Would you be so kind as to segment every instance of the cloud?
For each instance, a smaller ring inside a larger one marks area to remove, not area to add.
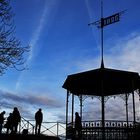
[[[110,97],[105,104],[105,119],[108,120],[126,120],[126,109],[125,100],[121,98],[123,97],[119,95],[115,97],[117,98]],[[91,100],[90,101],[88,97],[88,99],[86,103],[84,101],[83,106],[83,120],[89,121],[96,120],[101,120],[101,116],[102,112],[101,107],[101,101],[99,99],[95,98]],[[133,121],[133,109],[132,96],[130,93],[128,101],[128,111],[129,121]],[[140,119],[139,118],[139,105],[138,96],[139,95],[135,94],[135,99],[136,115],[136,120]]]
[[[6,101],[2,99],[0,102],[0,107],[1,109],[4,108],[12,109],[13,108],[13,104],[8,101]]]
[[[59,101],[56,99],[49,97],[38,94],[38,96],[34,95],[25,95],[27,96],[23,95],[25,96],[15,94],[8,92],[4,91],[0,91],[1,102],[0,100],[1,107],[2,106],[8,108],[12,108],[9,106],[13,106],[13,104],[16,105],[16,104],[22,106],[26,104],[32,106],[40,106],[50,108],[55,108],[62,107],[62,105],[61,101]]]
[[[110,68],[126,70],[135,71],[140,72],[140,54],[139,56],[140,48],[140,33],[133,33],[129,35],[128,36],[123,38],[119,38],[115,40],[111,40],[109,41],[113,43],[109,43],[109,45],[105,45],[104,48],[104,59],[105,67],[110,67]],[[75,65],[79,71],[83,71],[95,68],[100,67],[100,56],[96,56],[96,58],[93,54],[93,57],[88,58],[87,56],[85,59],[85,57],[81,60],[77,61]]]
[[[62,101],[58,99],[56,98],[58,97],[53,98],[52,96],[45,96],[48,95],[44,93],[44,95],[40,94],[41,93],[32,94],[32,93],[24,95],[22,93],[18,94],[13,94],[15,93],[0,90],[0,99],[1,97],[0,104],[0,110],[6,110],[7,114],[7,115],[12,111],[14,107],[18,107],[22,117],[29,119],[34,119],[34,113],[39,109],[37,108],[42,108],[44,115],[44,121],[49,119],[51,121],[57,120],[59,115],[56,114],[61,114],[65,112],[61,110],[63,109],[64,111],[64,106]]]
[[[113,46],[115,47],[112,47],[108,53],[108,54],[105,55],[106,64],[116,68],[120,67],[119,68],[135,71],[136,71],[140,72],[140,64],[139,66],[140,62],[139,56],[140,48],[140,33],[133,33],[124,38],[120,39],[113,44],[118,44]]]

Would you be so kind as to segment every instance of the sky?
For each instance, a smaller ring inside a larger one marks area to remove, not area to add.
[[[100,30],[95,26],[88,26],[89,23],[100,20],[101,16],[100,8],[101,4],[101,0],[19,0],[11,0],[12,9],[15,14],[14,21],[16,28],[16,36],[21,42],[23,46],[31,45],[31,49],[26,59],[26,69],[23,71],[19,71],[9,68],[4,75],[0,76],[0,111],[6,110],[6,115],[8,115],[16,105],[18,107],[22,116],[28,119],[34,119],[34,113],[41,107],[44,115],[44,121],[65,121],[66,91],[62,86],[68,75],[80,72],[98,68],[100,67],[101,55],[101,37]],[[140,72],[140,20],[139,16],[140,0],[116,0],[118,1],[110,0],[103,0],[103,17],[107,17],[114,14],[125,10],[121,17],[119,22],[104,27],[104,61],[105,67],[110,68],[129,71]],[[119,97],[107,99],[106,108],[106,119],[112,119],[116,118],[125,119],[125,108],[124,106],[125,102]],[[85,101],[83,109],[84,115],[85,113],[84,119],[100,119],[101,104],[99,99],[95,98],[94,100],[90,99]],[[139,118],[140,113],[138,96],[136,95],[136,114]],[[131,95],[129,99],[130,116],[132,116],[132,108]],[[76,99],[75,111],[79,111],[79,102],[77,96]],[[120,116],[115,112],[119,112]]]

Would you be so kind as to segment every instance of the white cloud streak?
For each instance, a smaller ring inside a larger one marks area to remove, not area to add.
[[[112,67],[125,69],[125,70],[127,69],[128,70],[140,72],[140,54],[139,56],[140,48],[140,34],[135,33],[133,34],[132,34],[125,38],[120,40],[119,42],[116,42],[117,45],[111,49],[111,50],[108,55],[105,55],[106,63],[108,67],[110,65]]]
[[[53,1],[46,1],[41,17],[39,20],[38,26],[37,27],[35,31],[34,31],[29,44],[30,44],[31,48],[30,53],[29,51],[29,56],[27,60],[26,64],[29,65],[35,56],[38,50],[39,51],[41,49],[40,45],[37,46],[38,43],[41,36],[43,32],[44,27],[49,28],[48,24],[49,25],[51,21],[51,20],[54,15],[52,15],[56,13],[54,11],[58,8],[56,8],[58,4],[55,0],[51,0]],[[22,72],[21,73],[16,83],[16,92],[20,87],[21,80],[23,77],[24,71]],[[35,51],[36,49],[36,53]]]
[[[46,4],[43,11],[42,15],[39,21],[39,25],[38,26],[33,34],[33,35],[29,44],[31,45],[31,49],[30,54],[28,60],[29,62],[33,57],[34,52],[34,48],[35,48],[38,41],[41,35],[44,25],[45,25],[48,12],[47,4]]]
[[[12,104],[19,104],[17,105],[27,104],[33,106],[33,105],[38,106],[38,105],[41,106],[47,107],[46,106],[49,108],[58,108],[63,106],[60,100],[60,102],[58,101],[57,101],[56,97],[55,99],[49,96],[39,95],[41,94],[36,95],[30,94],[31,95],[26,95],[26,96],[14,94],[10,92],[5,91],[1,91],[0,89],[0,96],[2,100],[0,101],[0,105],[5,107],[10,108],[10,105],[13,106]]]
[[[51,23],[55,14],[55,10],[56,11],[58,6],[58,2],[54,1],[56,0],[53,0],[49,1],[51,0],[46,0],[43,11],[41,17],[39,21],[39,23],[35,31],[34,32],[32,37],[30,41],[30,44],[32,48],[31,49],[30,55],[28,61],[30,61],[33,57],[35,53],[34,51],[36,46],[37,47],[38,42],[43,32],[44,26],[45,28],[45,32],[46,30],[47,29],[51,26],[49,26]]]
[[[107,67],[125,70],[135,71],[140,72],[140,54],[139,56],[140,48],[140,33],[134,33],[124,38],[121,38],[117,40],[112,40],[113,44],[108,44],[111,46],[104,46],[105,53],[104,51],[104,59],[105,67]],[[77,63],[77,69],[81,71],[83,71],[95,68],[100,67],[100,56],[94,57],[93,55],[93,57],[89,59],[90,58],[83,58],[83,60],[75,63]],[[111,48],[107,51],[105,50],[107,48]]]

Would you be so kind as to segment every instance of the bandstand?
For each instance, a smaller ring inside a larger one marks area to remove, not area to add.
[[[82,111],[83,100],[84,96],[97,96],[100,98],[101,102],[101,120],[97,122],[94,121],[90,122],[82,122],[82,139],[103,139],[101,140],[108,139],[122,139],[120,140],[127,139],[134,139],[138,138],[138,126],[136,121],[135,110],[135,94],[138,93],[139,95],[140,78],[139,74],[135,72],[125,71],[115,69],[105,68],[103,64],[104,63],[102,63],[100,68],[87,71],[70,75],[69,74],[67,78],[63,85],[63,88],[67,89],[66,107],[66,131],[67,139],[75,139],[74,132],[74,103],[75,105],[74,98],[76,96],[78,96],[80,101],[80,111],[81,119],[83,114]],[[119,95],[125,95],[126,105],[126,120],[124,121],[113,121],[113,120],[110,122],[105,119],[105,101],[107,97],[114,95],[112,96]],[[128,97],[131,93],[132,97],[133,109],[133,121],[128,121]],[[70,95],[72,96],[71,101],[71,108],[72,108],[70,117],[72,118],[70,119],[69,118],[68,112],[69,106],[69,99]],[[68,120],[71,120],[70,123]]]
[[[88,122],[82,121],[82,139],[85,140],[107,140],[105,139],[114,140],[129,140],[127,139],[134,140],[139,140],[140,138],[140,129],[139,124],[136,120],[135,101],[135,94],[136,94],[140,95],[140,77],[138,73],[137,72],[127,71],[115,69],[108,68],[104,66],[103,47],[103,28],[108,25],[120,21],[120,17],[124,11],[120,12],[104,18],[103,15],[103,4],[101,0],[101,19],[98,21],[88,24],[91,25],[97,25],[98,28],[101,29],[101,65],[99,68],[91,70],[70,75],[67,77],[62,87],[67,90],[66,103],[66,139],[74,139],[76,138],[74,128],[74,118],[75,96],[78,96],[80,101],[80,110],[79,110],[81,118],[82,118],[83,114],[82,109],[83,103],[85,96],[93,97],[95,96],[99,98],[101,102],[101,120]],[[105,119],[105,104],[106,100],[111,96],[123,96],[125,100],[126,108],[126,120],[122,121],[119,120],[109,121]],[[132,96],[133,112],[133,120],[129,122],[128,103],[128,98],[131,94]],[[69,109],[70,95],[71,97],[71,113],[69,116]]]

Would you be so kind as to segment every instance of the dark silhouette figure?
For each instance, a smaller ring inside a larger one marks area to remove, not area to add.
[[[9,130],[12,131],[13,118],[13,114],[11,113],[10,112],[8,118],[7,116],[7,121],[5,125],[5,128],[7,128],[7,132],[5,133],[9,134]]]
[[[5,118],[4,117],[5,111],[4,111],[0,113],[0,134],[2,133],[3,123],[4,125],[4,120]]]
[[[40,134],[41,126],[41,124],[43,120],[43,116],[42,109],[39,109],[35,114],[35,122],[36,120],[35,129],[35,134]]]
[[[78,135],[79,140],[81,137],[81,128],[82,130],[81,118],[78,113],[77,111],[75,114],[75,132],[76,136]]]
[[[14,109],[12,115],[12,133],[17,133],[17,129],[18,125],[21,120],[21,118],[20,113],[17,107],[14,107]]]

